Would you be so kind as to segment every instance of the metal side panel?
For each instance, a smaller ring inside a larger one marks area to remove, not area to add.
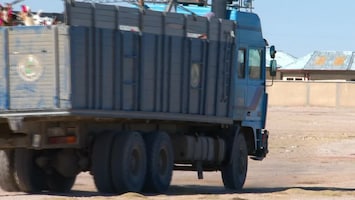
[[[0,26],[0,110],[3,110],[8,109],[8,60],[8,29],[6,28],[1,28]]]
[[[166,112],[181,113],[181,112],[186,113],[187,105],[187,94],[183,92],[186,91],[187,77],[183,76],[187,74],[186,66],[185,55],[189,52],[185,51],[185,41],[183,37],[175,36],[165,36],[163,42],[163,47],[162,64],[160,84],[161,88],[161,94],[162,111]]]
[[[75,2],[74,5],[67,8],[68,16],[68,24],[72,25],[73,26],[85,26],[90,27],[94,26],[94,4],[87,3],[81,2]]]
[[[200,38],[206,37],[208,32],[207,25],[208,25],[208,21],[206,17],[202,17],[189,15],[187,17],[187,22],[186,26],[187,32],[187,37]]]
[[[230,92],[232,76],[232,66],[234,47],[235,35],[234,30],[235,32],[235,22],[227,20],[222,20],[220,26],[219,43],[218,56],[219,54],[218,61],[218,70],[217,91],[216,116],[229,116],[229,104],[231,97]]]
[[[89,82],[89,72],[88,74],[89,69],[92,64],[90,60],[89,47],[91,43],[89,41],[90,33],[90,28],[84,27],[71,27],[70,32],[71,66],[71,71],[72,99],[72,104],[73,108],[80,109],[87,109],[89,106],[89,93],[88,88],[90,87]]]
[[[130,32],[125,32],[125,31],[121,33],[121,39],[123,49],[122,50],[122,56],[123,54],[122,61],[121,69],[122,75],[122,91],[121,89],[122,97],[122,110],[131,111],[138,110],[138,101],[139,95],[138,97],[139,75],[138,77],[139,69],[139,65],[140,51],[139,44],[140,46],[139,39],[140,39],[138,33]]]
[[[117,21],[116,15],[117,13],[117,7],[111,5],[99,4],[95,4],[95,26],[99,28],[114,29],[116,29]]]
[[[162,76],[162,67],[163,41],[163,17],[161,12],[146,10],[142,15],[142,30],[143,32],[141,38],[141,53],[140,92],[140,109],[143,111],[154,111],[158,112],[161,111],[161,102],[160,98],[161,94],[161,89],[162,85],[160,80]]]
[[[193,114],[204,114],[204,106],[205,102],[203,97],[206,90],[204,80],[205,80],[206,68],[207,62],[206,64],[207,42],[207,37],[208,29],[207,18],[194,16],[187,16],[187,30],[188,46],[187,48],[190,52],[187,59],[189,62],[189,71],[188,75],[189,79],[189,106],[188,113]]]
[[[120,30],[127,31],[139,31],[140,29],[140,18],[141,14],[139,10],[134,8],[122,7],[118,7],[118,25]]]
[[[142,13],[142,31],[145,33],[150,33],[160,35],[164,34],[163,33],[163,13],[161,12],[147,10]]]
[[[70,31],[71,59],[71,89],[72,107],[76,109],[114,110],[121,109],[125,106],[128,111],[133,107],[127,104],[132,104],[133,86],[132,82],[134,77],[132,74],[134,66],[133,58],[130,55],[134,54],[134,48],[130,45],[134,45],[136,39],[127,33],[123,34],[115,30],[107,29],[84,27],[71,27]],[[123,96],[128,100],[122,100]],[[125,56],[121,56],[121,51]]]
[[[70,68],[70,54],[69,31],[69,27],[67,26],[59,26],[58,29],[58,40],[57,45],[58,53],[56,56],[57,61],[58,59],[59,69],[59,81],[58,83],[60,87],[56,89],[58,90],[59,88],[59,107],[64,109],[71,108],[71,88],[70,75],[71,77]]]
[[[115,32],[114,30],[106,29],[96,29],[95,38],[96,36],[95,49],[96,53],[95,54],[95,59],[96,65],[95,72],[96,76],[95,85],[95,99],[96,97],[95,106],[96,109],[110,110],[114,109],[114,91],[115,79],[114,75],[116,70],[114,66],[116,57],[114,56]]]
[[[162,53],[161,42],[162,42],[161,37],[153,34],[145,33],[147,34],[142,35],[142,46],[141,53],[142,51],[141,64],[141,71],[140,75],[141,79],[140,84],[140,89],[139,93],[141,94],[140,101],[140,109],[143,111],[152,111],[156,110],[155,102],[157,97],[155,95],[157,91],[156,85],[158,78],[157,69],[161,67],[159,61],[158,55]]]
[[[71,12],[78,8],[82,16],[95,19],[95,23],[90,24],[78,22],[75,26],[70,26],[70,62],[72,113],[77,114],[119,117],[130,117],[142,119],[165,119],[164,116],[168,116],[174,120],[185,120],[198,121],[217,122],[221,119],[226,120],[229,116],[229,104],[233,48],[234,42],[232,34],[235,24],[228,21],[221,21],[216,19],[208,20],[203,17],[191,16],[175,13],[165,13],[148,10],[143,12],[138,9],[85,3],[76,4]],[[60,90],[61,94],[61,98],[67,97],[64,90]]]
[[[185,32],[186,18],[185,16],[181,14],[168,12],[168,13],[165,14],[165,25],[164,23],[165,33],[166,35],[177,36],[185,36]]]
[[[162,112],[181,113],[188,113],[188,96],[187,91],[188,77],[188,69],[186,57],[187,57],[189,53],[187,47],[185,38],[186,34],[186,17],[183,15],[175,13],[166,13],[164,20],[164,30],[163,51],[162,58],[163,62],[161,83],[162,89]]]
[[[18,27],[9,29],[9,83],[10,93],[9,106],[11,110],[25,110],[48,109],[58,108],[57,79],[57,69],[58,65],[56,57],[56,45],[57,36],[55,27]]]
[[[207,45],[208,45],[207,65],[206,77],[206,81],[205,102],[205,114],[211,116],[217,115],[216,114],[216,104],[219,99],[218,100],[217,93],[217,82],[218,60],[219,52],[215,50],[219,49],[219,44],[218,40],[219,36],[220,24],[219,20],[215,18],[210,19],[208,35],[209,41]]]

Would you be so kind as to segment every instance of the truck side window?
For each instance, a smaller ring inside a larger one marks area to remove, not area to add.
[[[261,60],[262,50],[258,49],[249,49],[249,56],[248,60],[249,66],[249,75],[250,79],[261,79]]]
[[[245,49],[239,49],[238,52],[238,78],[243,79],[245,78]]]

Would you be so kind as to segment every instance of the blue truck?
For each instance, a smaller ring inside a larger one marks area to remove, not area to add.
[[[201,180],[205,171],[220,171],[224,186],[229,189],[238,190],[242,189],[247,173],[248,159],[262,160],[268,152],[268,132],[265,128],[268,97],[266,91],[266,57],[267,41],[263,38],[259,17],[254,13],[242,11],[241,4],[224,0],[213,1],[212,6],[194,5],[190,2],[174,3],[184,7],[183,12],[189,9],[200,12],[197,14],[159,11],[161,5],[153,4],[142,7],[130,7],[70,1],[66,0],[65,5],[64,23],[51,26],[24,26],[0,27],[0,187],[6,191],[21,191],[30,193],[43,191],[64,192],[70,191],[79,172],[90,171],[99,192],[108,193],[138,192],[161,193],[168,190],[174,170],[196,171]],[[272,59],[270,75],[275,75],[276,61]],[[272,45],[270,53],[273,59],[276,52]]]

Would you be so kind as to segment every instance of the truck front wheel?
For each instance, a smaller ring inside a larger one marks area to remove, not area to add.
[[[247,173],[248,161],[248,151],[247,146],[244,135],[240,133],[235,136],[237,138],[234,138],[232,150],[230,158],[228,162],[223,166],[221,171],[222,175],[222,178],[225,188],[234,190],[238,190],[242,189],[243,186],[246,178]]]
[[[53,170],[51,173],[46,175],[47,184],[49,191],[54,192],[69,192],[73,186],[75,182],[76,176],[72,177],[66,177],[58,173],[57,171]]]

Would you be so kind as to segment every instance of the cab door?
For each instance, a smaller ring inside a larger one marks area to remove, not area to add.
[[[247,65],[246,70],[247,88],[246,97],[246,116],[245,121],[253,122],[256,127],[260,128],[264,128],[265,124],[266,113],[267,99],[267,95],[265,91],[265,51],[264,47],[249,47],[247,51],[247,56],[246,61]]]
[[[235,107],[234,111],[236,120],[247,121],[251,121],[259,123],[258,127],[262,128],[265,125],[263,125],[266,113],[267,97],[265,93],[265,69],[264,48],[262,47],[257,47],[239,46],[238,51],[236,64],[235,95]]]
[[[246,115],[247,111],[247,91],[248,87],[247,70],[247,52],[248,48],[246,47],[242,47],[242,46],[237,49],[237,57],[235,75],[235,82],[234,87],[235,85],[234,114],[234,119],[240,121],[245,120]]]

